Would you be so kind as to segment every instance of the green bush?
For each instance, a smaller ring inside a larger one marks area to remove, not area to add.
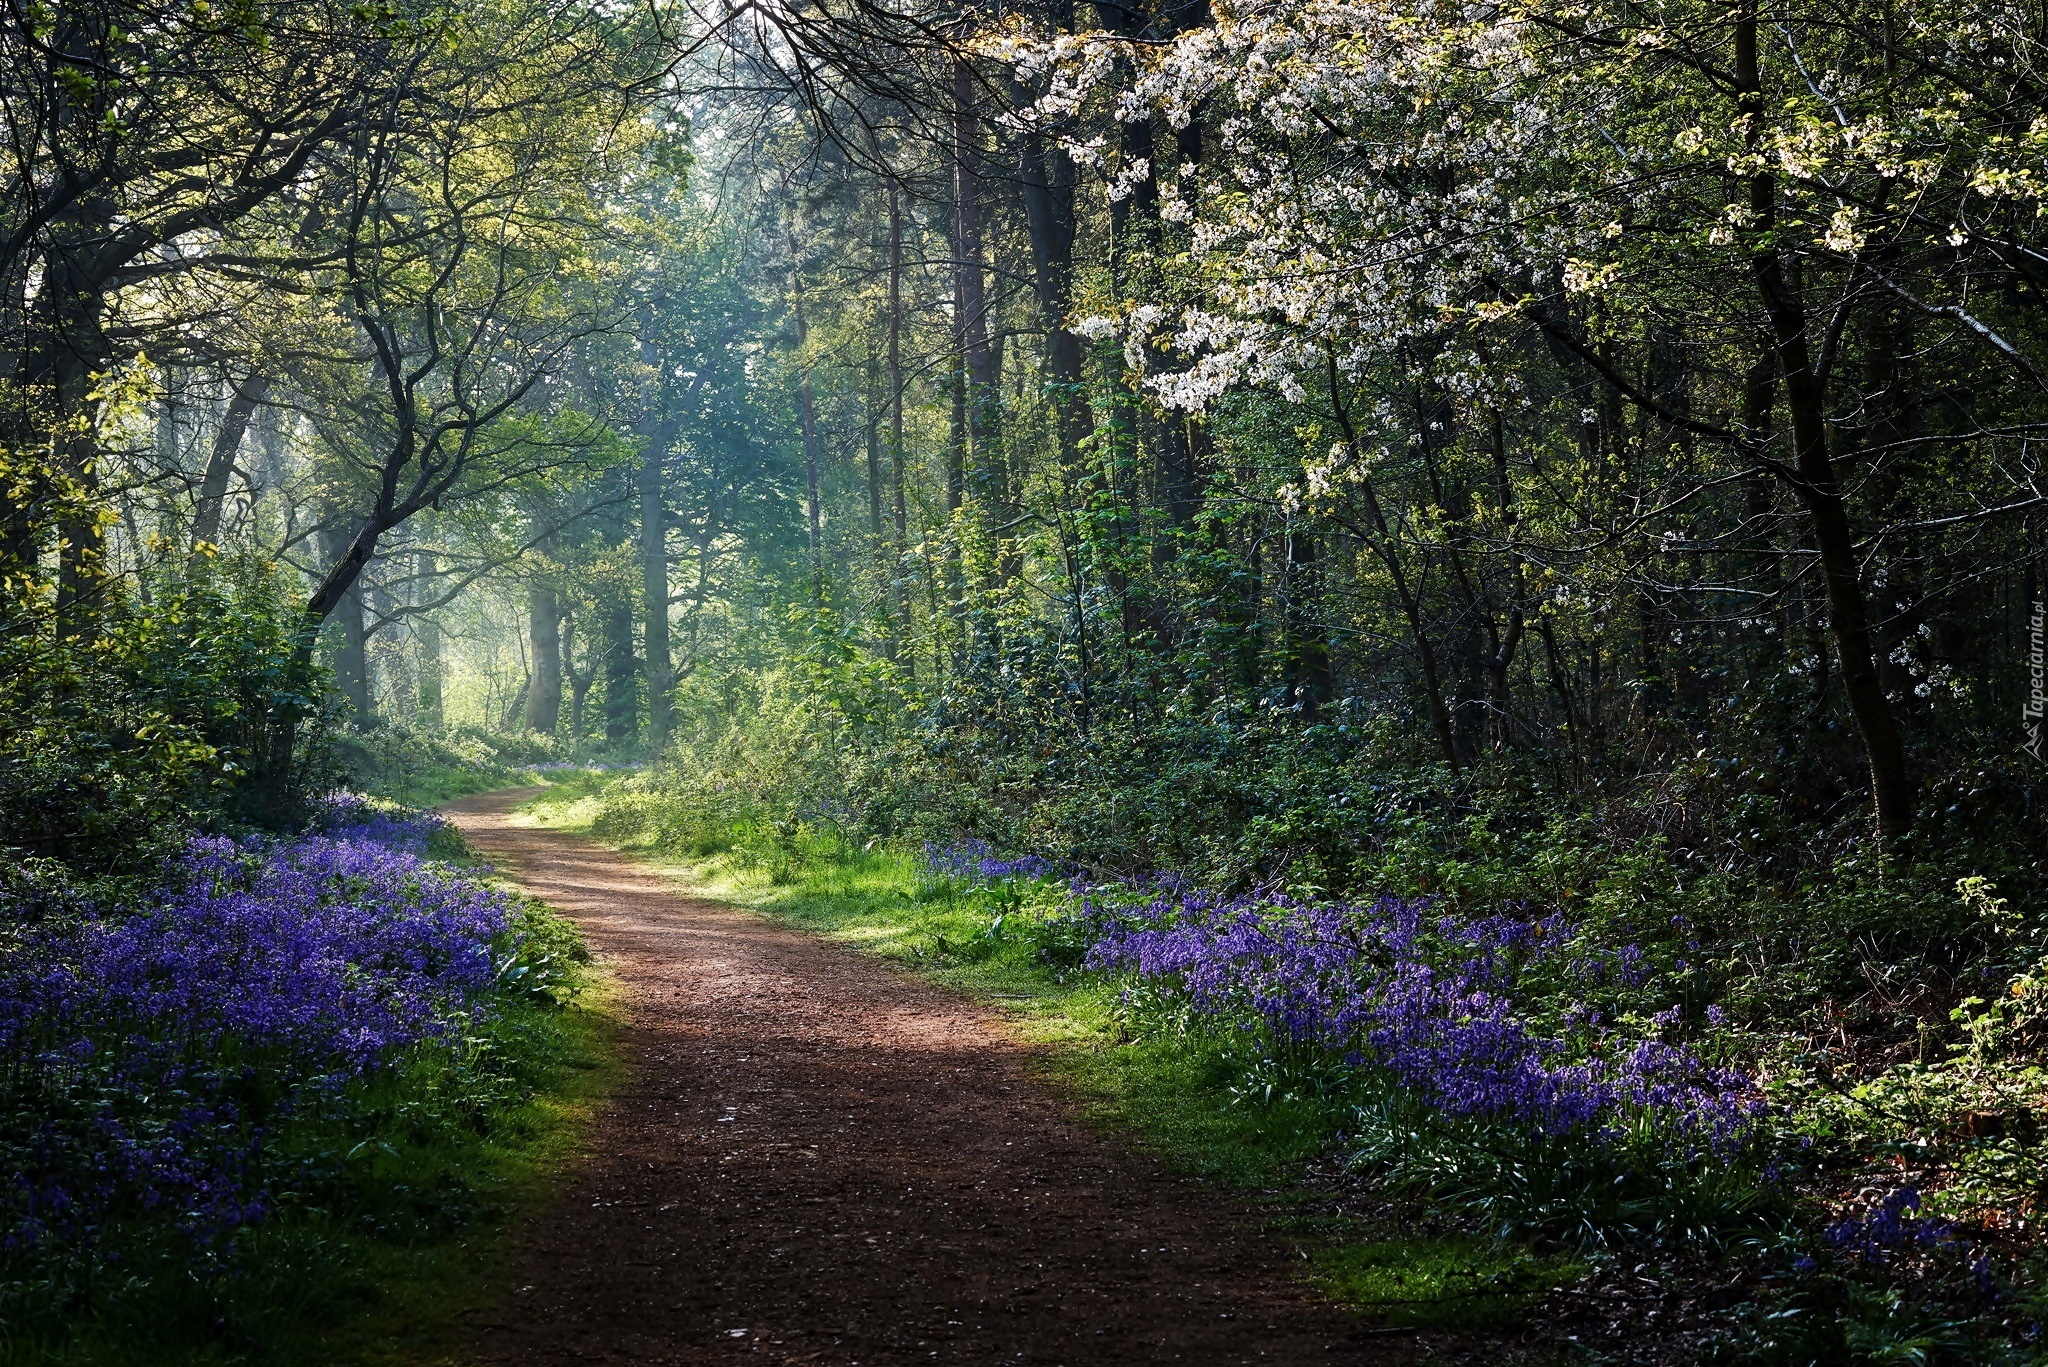
[[[536,766],[565,764],[568,744],[536,733],[500,734],[465,725],[444,728],[382,720],[373,726],[343,730],[333,737],[335,761],[351,786],[405,803],[432,803],[533,780]]]
[[[92,873],[133,866],[196,826],[286,825],[296,819],[306,796],[331,788],[333,775],[320,706],[325,677],[301,648],[302,614],[271,564],[240,559],[163,570],[147,576],[131,591],[116,581],[103,585],[90,613],[57,613],[46,596],[31,593],[9,598],[0,612],[0,844]]]

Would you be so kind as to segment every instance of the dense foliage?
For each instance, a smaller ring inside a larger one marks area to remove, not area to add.
[[[73,635],[57,621],[46,597],[31,596],[0,625],[0,822],[9,844],[28,856],[104,871],[122,867],[153,846],[180,841],[186,822],[274,822],[297,812],[310,784],[325,777],[327,758],[317,710],[319,672],[295,650],[296,609],[276,576],[259,563],[203,567],[192,575],[152,576],[135,595],[110,584],[88,636]],[[281,761],[275,744],[281,728],[297,742]]]

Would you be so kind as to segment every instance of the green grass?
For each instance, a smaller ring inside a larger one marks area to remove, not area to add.
[[[346,1199],[325,1210],[289,1209],[242,1236],[238,1250],[209,1267],[180,1245],[132,1245],[121,1265],[88,1264],[60,1275],[75,1309],[60,1318],[48,1313],[55,1287],[2,1286],[14,1332],[0,1332],[0,1363],[7,1367],[226,1367],[230,1364],[392,1367],[457,1361],[466,1315],[499,1302],[511,1272],[507,1226],[543,1196],[573,1152],[586,1115],[615,1079],[617,1018],[610,981],[587,970],[579,997],[567,1007],[522,1004],[501,1011],[459,1064],[429,1058],[388,1080],[356,1107],[376,1117],[372,1136],[349,1155],[354,1176]],[[332,1138],[316,1126],[283,1132],[277,1142],[313,1154]],[[540,931],[568,946],[574,933],[553,917]]]
[[[1311,1163],[1329,1151],[1344,1112],[1311,1098],[1255,1093],[1247,1086],[1244,1062],[1211,1036],[1135,1032],[1115,986],[1041,957],[1047,937],[1036,931],[1057,907],[1056,894],[1041,892],[1023,904],[922,879],[911,855],[886,848],[857,848],[829,836],[738,829],[715,841],[695,840],[606,804],[609,775],[578,775],[521,805],[524,818],[542,826],[597,835],[695,893],[749,908],[909,969],[1002,1010],[1018,1037],[1040,1046],[1036,1067],[1075,1098],[1088,1121],[1136,1138],[1178,1169],[1256,1194],[1280,1233],[1300,1247],[1312,1281],[1330,1295],[1397,1326],[1480,1328],[1511,1318],[1543,1290],[1573,1281],[1584,1269],[1513,1245],[1440,1232],[1392,1239],[1381,1225],[1314,1214],[1315,1194],[1305,1181]]]
[[[538,783],[542,778],[532,770],[509,768],[480,769],[475,767],[449,764],[408,769],[394,779],[364,785],[370,795],[389,799],[408,806],[429,807],[476,794]]]
[[[1420,1235],[1395,1239],[1331,1241],[1314,1250],[1312,1280],[1337,1300],[1375,1313],[1392,1325],[1423,1328],[1467,1328],[1508,1323],[1531,1308],[1545,1291],[1580,1277],[1586,1269],[1568,1259],[1542,1256],[1526,1248],[1458,1235]]]

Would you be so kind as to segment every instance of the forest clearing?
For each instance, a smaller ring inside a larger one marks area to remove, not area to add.
[[[845,1363],[1450,1362],[1556,1367],[2048,1363],[2048,244],[2048,32],[2034,7],[1895,0],[1088,0],[21,0],[0,14],[0,1366],[431,1367],[612,1361]]]

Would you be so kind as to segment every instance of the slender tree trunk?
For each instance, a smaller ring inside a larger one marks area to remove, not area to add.
[[[664,421],[658,442],[650,447],[639,472],[640,519],[643,619],[643,645],[650,751],[658,754],[667,741],[671,726],[671,694],[674,682],[669,629],[669,597],[668,518],[664,477],[667,448],[674,438],[672,425]]]
[[[951,366],[951,404],[945,480],[945,498],[949,521],[949,533],[946,540],[946,579],[948,599],[956,619],[963,614],[966,606],[962,548],[961,511],[964,505],[967,446],[965,369],[956,355]]]
[[[336,618],[341,632],[333,658],[335,688],[355,725],[367,725],[371,718],[371,708],[362,586],[359,573],[349,577],[345,586],[334,595],[328,612],[310,620],[310,630],[316,633],[328,614]],[[359,542],[330,515],[330,526],[320,537],[324,555],[333,563],[352,553]]]
[[[960,335],[967,436],[972,458],[973,480],[979,502],[1000,503],[997,493],[1006,483],[1000,439],[1000,390],[996,349],[992,346],[984,261],[980,132],[973,71],[965,60],[955,62],[953,85],[955,112],[953,163],[956,236],[955,251],[956,312]]]
[[[905,400],[901,344],[902,318],[903,229],[899,186],[892,178],[887,191],[889,231],[887,361],[890,398],[889,423],[889,452],[894,541],[890,576],[896,632],[907,631],[909,624],[909,600],[904,578],[907,549],[907,513],[905,491]]]
[[[865,427],[866,486],[869,520],[869,533],[879,551],[884,544],[883,497],[881,412],[877,392],[880,386],[877,359],[870,350],[866,374],[865,397],[866,418]]]
[[[883,619],[879,644],[885,658],[895,659],[891,555],[885,534],[883,509],[884,497],[882,463],[884,407],[880,390],[882,383],[879,359],[871,347],[865,377],[865,469],[869,532],[875,568],[879,575],[878,600]]]
[[[562,665],[560,631],[561,615],[557,596],[551,587],[536,584],[529,589],[528,629],[531,660],[530,682],[525,697],[524,722],[526,729],[545,735],[553,735],[559,726],[562,691]]]
[[[358,726],[367,726],[374,718],[367,650],[366,617],[362,585],[359,579],[342,597],[336,612],[342,632],[335,664],[337,687],[347,704],[353,720]]]
[[[431,613],[415,617],[415,637],[418,648],[418,715],[423,722],[437,728],[444,724],[442,643],[440,626]],[[415,600],[427,595],[426,587],[437,571],[434,555],[429,551],[416,552],[415,574],[421,587],[415,591]]]
[[[118,206],[112,194],[97,191],[83,198],[51,228],[66,241],[65,247],[45,254],[46,268],[33,310],[38,319],[30,355],[9,379],[19,394],[51,401],[50,411],[37,414],[53,437],[57,465],[92,497],[91,506],[67,510],[59,515],[57,609],[71,618],[72,628],[93,633],[105,577],[104,530],[98,519],[98,445],[94,432],[95,388],[110,364],[111,351],[105,328],[107,280],[90,267],[117,220]]]
[[[1784,390],[1794,452],[1795,490],[1807,513],[1820,565],[1844,690],[1868,760],[1876,829],[1881,840],[1894,841],[1910,833],[1914,818],[1914,793],[1896,720],[1878,672],[1855,538],[1829,449],[1825,385],[1812,366],[1805,304],[1795,264],[1789,265],[1774,244],[1775,181],[1766,173],[1750,178],[1752,270],[1770,324]],[[1749,118],[1753,137],[1760,136],[1764,109],[1755,10],[1746,8],[1737,19],[1735,77],[1741,111]]]
[[[593,671],[601,675],[603,686],[603,719],[605,744],[615,751],[631,746],[639,735],[639,660],[636,655],[637,585],[631,580],[610,577],[600,588],[596,611]],[[626,510],[627,498],[634,488],[632,475],[620,467],[603,475],[602,488],[617,500],[599,518],[596,531],[624,563],[635,551],[631,516]]]
[[[801,262],[793,228],[788,235],[792,289],[792,307],[799,367],[798,410],[805,459],[807,536],[812,595],[815,601],[822,599],[824,586],[822,551],[822,516],[820,482],[820,457],[814,391],[809,358],[807,354],[808,330]]]
[[[638,674],[633,635],[634,617],[630,596],[621,593],[602,605],[600,624],[603,654],[605,739],[610,747],[619,748],[629,745],[637,738],[639,713],[636,689]]]
[[[195,554],[201,544],[214,545],[219,541],[226,491],[235,467],[236,459],[255,410],[266,398],[271,381],[260,375],[252,375],[237,384],[222,417],[201,483],[193,531],[193,547]]]
[[[1020,173],[1040,323],[1044,331],[1043,378],[1054,413],[1061,472],[1070,483],[1079,465],[1081,448],[1089,434],[1091,415],[1083,387],[1081,339],[1067,328],[1071,302],[1075,226],[1073,165],[1066,154],[1034,133],[1020,139]]]
[[[577,670],[574,661],[576,617],[565,613],[561,627],[561,652],[564,665],[564,673],[571,688],[571,742],[573,747],[580,747],[585,734],[586,701],[597,674],[595,664],[587,661],[585,669]]]
[[[283,484],[285,458],[288,442],[288,432],[284,416],[275,407],[259,407],[251,417],[256,455],[255,468],[249,471],[252,503],[259,502],[262,495]]]

